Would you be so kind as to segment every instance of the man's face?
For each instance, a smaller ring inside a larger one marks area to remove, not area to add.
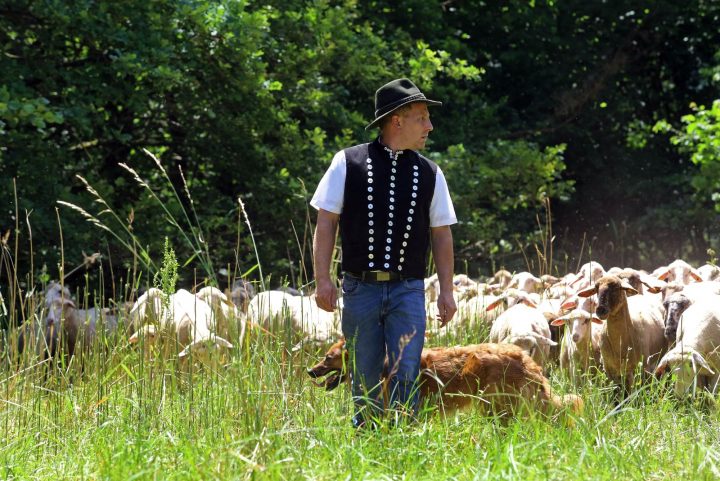
[[[404,149],[420,150],[424,148],[426,143],[429,132],[433,130],[433,126],[430,120],[430,115],[426,104],[421,102],[411,104],[410,110],[397,116],[397,120],[400,124],[401,129],[402,147]]]

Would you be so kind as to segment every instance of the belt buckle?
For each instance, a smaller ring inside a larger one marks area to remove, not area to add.
[[[389,281],[390,279],[390,272],[382,271],[377,271],[376,273],[376,277],[377,281]]]

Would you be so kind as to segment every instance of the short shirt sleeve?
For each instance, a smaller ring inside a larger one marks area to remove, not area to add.
[[[457,223],[457,219],[444,175],[439,166],[437,169],[435,187],[433,198],[430,207],[430,227],[438,227]]]
[[[322,178],[310,202],[311,206],[318,210],[322,209],[337,214],[341,214],[343,208],[346,171],[345,151],[339,151],[333,158],[330,166]]]

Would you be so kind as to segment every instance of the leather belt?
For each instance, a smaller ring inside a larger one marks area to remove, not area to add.
[[[385,282],[402,280],[409,278],[406,276],[404,276],[397,272],[393,272],[383,271],[373,270],[375,271],[363,271],[358,273],[346,271],[346,274],[359,279],[365,282]]]

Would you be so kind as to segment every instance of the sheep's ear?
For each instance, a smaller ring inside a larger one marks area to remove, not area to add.
[[[530,298],[524,297],[523,297],[520,302],[521,302],[528,306],[533,308],[537,308],[537,304],[532,300]]]
[[[506,300],[506,296],[502,296],[490,304],[486,307],[486,312],[493,310]]]
[[[178,354],[178,358],[182,359],[190,355],[191,349],[195,343],[192,343],[185,348]]]
[[[657,293],[661,292],[662,288],[656,285],[653,285],[645,281],[641,281],[643,285],[647,288],[648,292],[653,293]]]
[[[128,340],[128,341],[131,345],[133,344],[137,344],[139,341],[139,331],[136,331],[136,332],[132,334]]]
[[[626,280],[622,280],[621,283],[621,288],[625,290],[626,296],[631,297],[629,296],[637,295],[638,291],[633,288]]]
[[[549,338],[546,337],[535,333],[533,333],[533,335],[537,343],[541,345],[545,345],[553,347],[558,345],[558,343]]]
[[[63,302],[63,307],[67,307],[76,308],[76,306],[74,302],[70,299],[64,299]]]
[[[558,318],[550,322],[550,325],[555,326],[561,326],[565,325],[566,321],[568,320],[566,316],[565,316]]]
[[[696,363],[700,367],[705,370],[711,375],[715,374],[701,354],[695,351],[693,351],[691,355],[692,356],[693,366],[696,373],[697,371]]]
[[[216,346],[223,347],[223,348],[232,349],[234,346],[230,342],[223,338],[218,336],[217,335],[214,339]]]
[[[670,274],[670,270],[667,270],[657,276],[658,280],[660,280],[665,281],[669,275]]]
[[[597,293],[597,287],[593,287],[587,288],[583,290],[578,292],[577,295],[584,298],[590,297],[595,294]]]
[[[591,321],[594,323],[599,324],[603,324],[603,321],[594,314],[591,317]]]
[[[571,310],[576,308],[578,303],[576,298],[572,298],[572,299],[565,300],[561,305],[561,309],[566,310]]]
[[[703,282],[703,280],[701,276],[699,275],[695,269],[693,269],[690,271],[690,275],[695,281],[699,282]]]

